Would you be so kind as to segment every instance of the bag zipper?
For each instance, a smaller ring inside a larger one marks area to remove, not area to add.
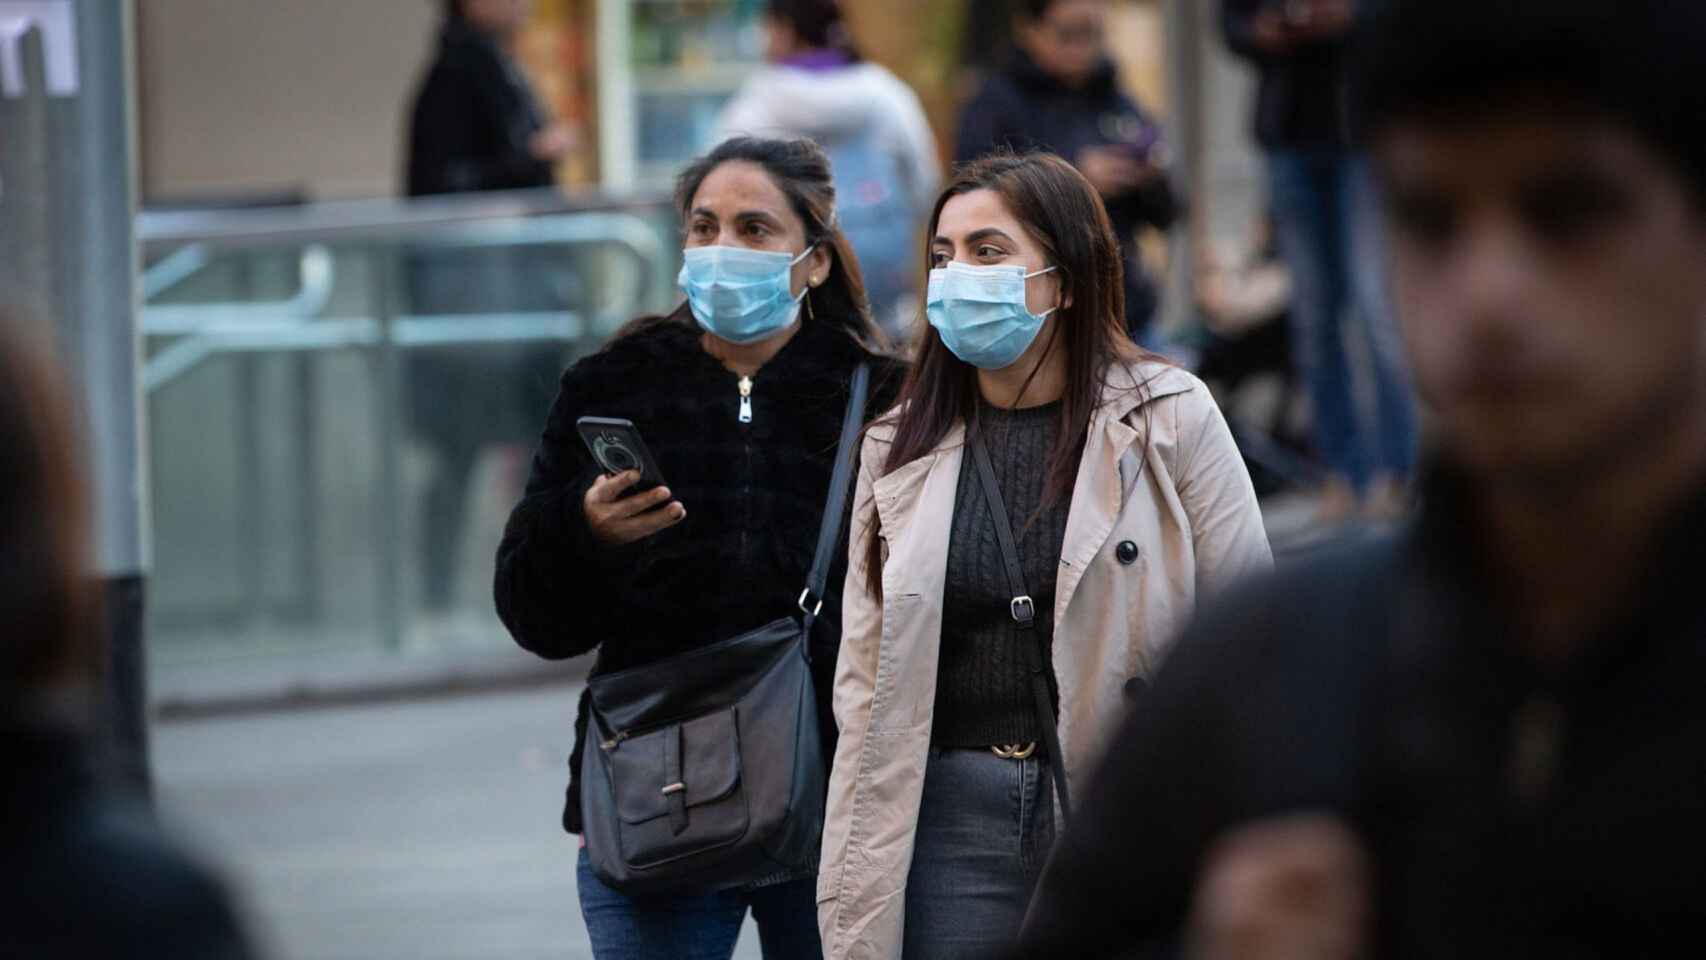
[[[750,376],[742,376],[738,382],[740,401],[738,419],[740,423],[751,423],[753,418],[751,397],[753,382]]]

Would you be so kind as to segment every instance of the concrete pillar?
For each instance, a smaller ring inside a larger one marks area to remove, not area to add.
[[[76,386],[88,442],[96,537],[91,572],[106,586],[109,669],[108,714],[124,775],[143,790],[148,786],[142,616],[147,561],[142,406],[138,386],[139,363],[137,257],[133,228],[135,198],[132,0],[0,0],[0,300],[55,329],[57,344]]]

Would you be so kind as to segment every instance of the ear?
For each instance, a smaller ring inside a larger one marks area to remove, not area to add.
[[[828,239],[819,242],[805,262],[808,269],[807,273],[809,286],[816,288],[828,280],[833,264],[832,248]]]

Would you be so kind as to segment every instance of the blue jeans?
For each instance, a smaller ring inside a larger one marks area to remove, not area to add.
[[[1276,151],[1269,156],[1270,192],[1280,250],[1293,276],[1294,363],[1308,388],[1314,411],[1317,451],[1328,469],[1363,490],[1373,475],[1407,476],[1415,462],[1416,426],[1402,346],[1393,317],[1388,293],[1377,200],[1367,162],[1358,155],[1331,151]],[[1360,422],[1344,337],[1347,319],[1367,340],[1375,406],[1372,432]]]
[[[577,882],[582,913],[596,960],[730,960],[748,909],[757,923],[764,960],[821,960],[822,952],[815,905],[815,877],[744,891],[634,899],[604,885],[593,871],[584,847],[578,857]]]
[[[918,821],[915,849],[907,881],[903,960],[955,960],[987,957],[1009,948],[1018,936],[1038,876],[1052,844],[1054,834],[1052,789],[1048,764],[1037,754],[1023,761],[997,757],[987,749],[930,749]]]

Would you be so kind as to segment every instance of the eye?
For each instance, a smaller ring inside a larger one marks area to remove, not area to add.
[[[748,236],[762,239],[770,236],[772,232],[769,228],[762,223],[757,221],[751,221],[746,228],[746,232]]]
[[[689,225],[689,235],[694,238],[706,238],[715,234],[715,225],[711,222],[707,220],[697,220]]]
[[[939,268],[944,267],[951,261],[951,255],[947,251],[941,250],[936,250],[931,252],[930,259],[932,266]]]
[[[999,259],[1005,255],[1005,251],[998,247],[991,244],[981,244],[975,250],[975,254],[978,258],[986,260]]]

